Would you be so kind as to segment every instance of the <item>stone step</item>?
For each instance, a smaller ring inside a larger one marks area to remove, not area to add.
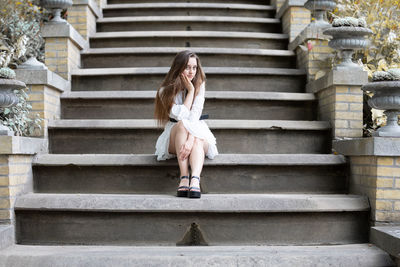
[[[275,9],[273,6],[265,5],[243,4],[221,3],[189,3],[185,2],[163,3],[156,3],[121,4],[107,5],[103,8],[103,16],[108,17],[144,16],[222,16],[258,17],[272,18],[275,17]]]
[[[275,18],[263,18],[241,17],[215,16],[156,16],[125,17],[101,18],[97,20],[97,32],[142,31],[210,31],[255,32],[282,33],[280,20]]]
[[[207,120],[207,123],[217,139],[218,148],[220,153],[259,154],[288,154],[297,153],[312,154],[329,153],[330,143],[330,126],[328,122],[320,121],[290,121],[268,120]],[[163,129],[157,127],[155,120],[124,120],[57,120],[49,122],[49,153],[62,154],[148,154],[154,153],[156,141]]]
[[[202,3],[206,4],[213,3],[237,4],[256,4],[269,5],[271,1],[267,0],[216,0],[212,1],[208,0],[174,0],[173,3]],[[169,3],[172,1],[166,0],[115,0],[107,0],[107,5],[122,4],[128,4],[141,3],[139,4],[148,3]]]
[[[227,91],[258,91],[281,92],[304,92],[306,75],[304,70],[292,69],[266,68],[213,67],[205,67],[204,71],[207,77],[207,81],[206,90]],[[71,71],[72,79],[72,91],[152,91],[157,90],[169,69],[169,67],[157,67],[145,68],[115,68],[77,69]]]
[[[368,239],[368,217],[369,205],[367,197],[352,195],[259,194],[204,194],[201,199],[192,200],[165,195],[54,194],[30,194],[18,197],[15,204],[17,244],[38,244],[127,245],[165,245],[169,246],[194,244],[213,245],[308,245],[365,243]]]
[[[93,35],[90,39],[90,44],[91,48],[131,47],[214,47],[237,48],[268,49],[287,49],[288,39],[288,34],[272,33],[267,33],[220,31],[131,31],[127,32],[100,32]]]
[[[212,160],[206,159],[203,167],[201,185],[203,193],[309,193],[346,193],[347,187],[346,166],[344,157],[339,155],[309,154],[221,154]],[[176,159],[158,162],[154,155],[137,155],[125,154],[121,155],[99,154],[94,155],[88,154],[80,155],[47,154],[49,155],[39,155],[34,161],[33,171],[34,191],[40,193],[57,193],[136,194],[165,194],[174,195],[179,181],[179,171]]]
[[[317,267],[330,266],[352,267],[356,266],[371,267],[380,267],[395,266],[389,255],[375,246],[366,243],[362,244],[324,246],[230,246],[206,247],[202,246],[190,247],[142,247],[136,246],[132,247],[126,246],[40,246],[16,245],[0,252],[0,257],[4,260],[0,263],[0,267],[7,267],[11,266],[18,267],[38,267],[49,266],[56,267],[75,266],[98,267],[109,267],[111,262],[113,267],[124,266],[172,266],[181,267],[204,266],[248,266],[259,267],[271,266],[280,267],[289,266],[306,267],[313,266]]]
[[[300,93],[253,92],[211,91],[206,91],[206,100],[203,112],[205,114],[209,114],[211,119],[257,119],[264,120],[268,119],[281,120],[315,120],[315,98],[314,94]],[[150,119],[154,118],[154,100],[156,92],[152,91],[95,91],[91,92],[72,92],[61,95],[61,117],[64,119]]]
[[[173,58],[179,52],[188,49],[183,47],[134,47],[132,48],[105,48],[89,49],[81,53],[82,68],[110,68],[133,67],[166,67],[170,66]],[[274,68],[296,68],[296,58],[293,51],[283,50],[255,49],[235,49],[202,47],[202,48],[193,47],[189,49],[198,54],[201,59],[202,66],[209,67],[223,67],[227,66],[234,67],[251,67]]]

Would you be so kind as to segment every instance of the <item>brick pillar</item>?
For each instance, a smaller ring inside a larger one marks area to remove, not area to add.
[[[271,5],[276,8],[277,12],[279,11],[279,10],[285,2],[285,0],[271,0],[270,2],[270,6]]]
[[[13,207],[17,196],[24,194],[28,192],[32,192],[32,168],[31,166],[33,155],[38,152],[47,150],[47,143],[46,139],[11,136],[0,136],[0,218],[0,224],[12,224],[14,219]]]
[[[308,25],[289,45],[289,50],[295,51],[297,56],[297,68],[305,69],[307,73],[307,80],[310,81],[315,80],[317,72],[322,71],[325,73],[328,73],[332,67],[329,61],[325,61],[325,58],[332,57],[334,50],[329,47],[328,44],[330,36],[323,35],[321,30],[312,25]]]
[[[286,0],[282,5],[278,11],[276,17],[281,19],[283,32],[289,35],[289,42],[291,42],[308,26],[311,21],[311,12],[305,8],[304,9],[304,4],[307,0]]]
[[[91,0],[74,0],[73,6],[68,9],[68,21],[80,34],[84,39],[88,40],[90,36],[96,33],[96,19],[101,18],[102,16],[101,10],[99,7],[99,1]]]
[[[371,208],[371,220],[374,225],[400,225],[400,138],[372,137],[370,138],[360,138],[349,140],[334,141],[334,149],[340,153],[348,156],[350,160],[350,179],[349,183],[350,189],[350,193],[365,195],[369,197]]]
[[[363,135],[363,91],[361,90],[361,86],[369,81],[367,72],[361,70],[355,71],[332,70],[329,73],[317,80],[309,82],[306,87],[307,92],[311,92],[316,94],[318,101],[318,120],[330,121],[332,128],[332,139],[362,137]]]
[[[16,71],[17,79],[23,81],[27,86],[29,90],[28,95],[29,96],[28,101],[32,106],[32,116],[39,114],[44,120],[42,123],[42,129],[33,136],[45,137],[48,136],[47,126],[49,120],[60,119],[61,112],[60,103],[60,96],[62,92],[70,90],[70,83],[55,73],[48,70],[41,70],[17,69]]]
[[[47,23],[42,28],[42,34],[45,39],[45,65],[52,71],[56,73],[66,80],[70,80],[70,73],[72,69],[80,68],[80,51],[88,47],[88,43],[70,24],[64,23],[60,23],[56,24],[52,23]]]

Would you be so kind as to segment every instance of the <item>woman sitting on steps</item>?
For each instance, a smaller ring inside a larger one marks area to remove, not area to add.
[[[212,160],[218,153],[215,138],[201,116],[205,99],[205,75],[201,67],[200,61],[197,55],[190,51],[182,51],[175,56],[171,67],[160,87],[157,92],[155,102],[155,117],[160,125],[164,126],[164,130],[158,139],[156,145],[156,150],[157,160],[165,160],[177,156],[180,170],[180,183],[177,192],[177,197],[183,197],[200,198],[201,194],[200,187],[200,176],[202,169],[205,155]],[[191,171],[191,178],[189,181],[189,164]]]

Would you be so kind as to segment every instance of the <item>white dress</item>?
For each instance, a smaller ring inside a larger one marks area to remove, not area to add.
[[[216,140],[205,121],[203,120],[199,120],[204,106],[205,96],[205,83],[203,83],[198,94],[194,100],[190,111],[183,103],[182,95],[178,94],[175,98],[175,103],[172,107],[170,113],[170,117],[178,121],[182,121],[185,128],[194,136],[208,142],[209,147],[206,156],[211,159],[218,155],[218,151],[216,145]],[[168,153],[170,135],[172,128],[176,123],[169,121],[165,126],[163,133],[159,137],[156,143],[156,150],[157,160],[164,160],[176,157],[176,155]]]

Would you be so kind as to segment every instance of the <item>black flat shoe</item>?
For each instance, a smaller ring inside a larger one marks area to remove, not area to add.
[[[189,187],[189,198],[200,198],[201,196],[201,191],[200,187]],[[196,176],[192,176],[191,179],[193,179],[194,178],[199,180],[199,184],[200,182],[200,177]],[[193,191],[192,189],[199,190],[197,191]]]
[[[189,189],[189,187],[187,186],[179,186],[177,192],[177,197],[188,197]],[[185,179],[189,179],[189,177],[187,176],[183,176],[179,178],[181,179],[179,180]],[[179,190],[181,189],[187,189],[185,190]]]

